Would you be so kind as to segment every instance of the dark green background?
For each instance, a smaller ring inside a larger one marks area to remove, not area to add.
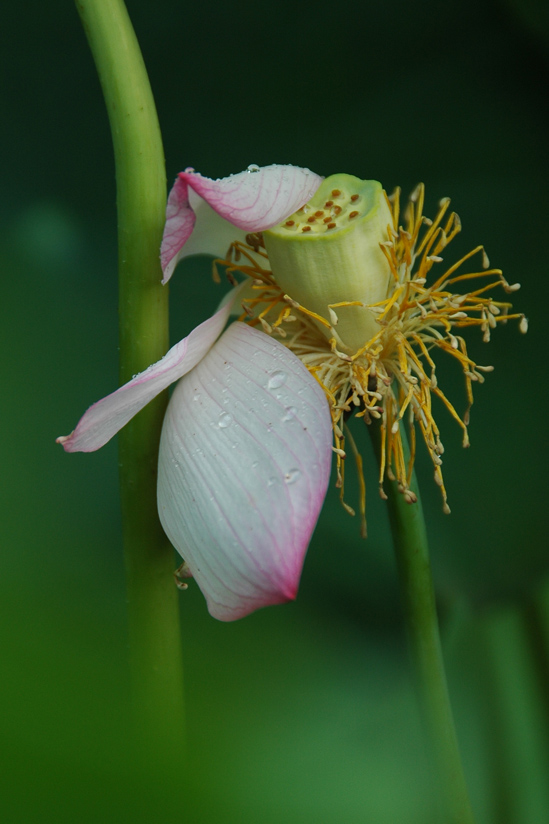
[[[211,620],[195,587],[181,595],[191,761],[189,778],[156,761],[142,776],[129,746],[124,585],[118,508],[116,443],[93,455],[65,455],[53,439],[70,431],[86,407],[115,388],[117,377],[116,253],[115,188],[109,130],[94,66],[72,3],[5,4],[0,13],[0,111],[2,115],[0,215],[2,398],[2,558],[0,582],[2,664],[0,716],[4,821],[13,822],[192,822],[421,824],[429,820],[429,788],[417,715],[408,673],[390,540],[368,445],[365,441],[370,539],[365,543],[331,491],[309,551],[298,601],[228,625]],[[453,515],[445,517],[424,455],[418,460],[439,595],[450,681],[478,822],[541,823],[549,819],[544,709],[523,618],[534,593],[547,592],[546,479],[547,134],[548,16],[543,0],[519,4],[485,0],[394,2],[195,3],[131,0],[128,5],[147,64],[163,131],[169,182],[187,164],[214,178],[242,170],[249,164],[294,163],[324,175],[343,171],[409,191],[420,179],[427,185],[427,212],[432,214],[440,197],[450,195],[465,229],[445,258],[484,242],[493,264],[524,286],[514,301],[532,323],[526,338],[511,324],[497,330],[488,348],[473,329],[469,338],[472,355],[497,367],[477,392],[470,430],[472,448],[463,452],[458,429],[443,408],[438,416],[446,449],[444,470]],[[220,297],[205,260],[182,264],[172,283],[173,342],[210,313]],[[460,410],[464,407],[463,383],[456,370],[440,365],[440,380]]]

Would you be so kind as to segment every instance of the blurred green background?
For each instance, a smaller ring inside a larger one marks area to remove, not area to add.
[[[366,442],[369,538],[365,543],[331,491],[309,551],[298,602],[258,613],[235,624],[216,623],[193,585],[181,596],[191,767],[186,777],[159,759],[142,772],[130,746],[124,579],[120,543],[116,442],[94,455],[65,455],[54,438],[70,431],[86,407],[115,388],[117,379],[116,242],[115,191],[109,128],[94,67],[72,2],[4,4],[0,16],[0,109],[2,113],[0,219],[2,395],[2,509],[0,730],[2,819],[7,822],[192,822],[421,824],[432,820],[422,738],[409,674],[386,512],[377,496],[373,460]],[[465,227],[450,256],[484,242],[492,263],[523,286],[514,303],[530,317],[530,334],[521,337],[514,323],[497,330],[488,348],[472,329],[469,351],[496,370],[477,391],[470,429],[472,448],[463,452],[455,422],[440,408],[451,516],[442,516],[439,496],[425,455],[418,462],[438,590],[450,684],[473,802],[480,824],[536,824],[549,820],[547,711],[549,608],[546,503],[547,458],[543,425],[547,399],[543,311],[548,298],[547,237],[549,17],[544,0],[477,0],[366,2],[185,2],[129,0],[128,6],[148,67],[165,143],[168,180],[188,164],[212,178],[274,162],[305,165],[322,175],[343,171],[409,191],[421,179],[427,186],[427,215],[448,194]],[[173,342],[209,314],[220,298],[206,259],[181,265],[171,287]],[[440,361],[439,379],[460,410],[465,404],[461,377]]]

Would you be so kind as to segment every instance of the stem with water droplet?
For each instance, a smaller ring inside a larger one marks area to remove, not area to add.
[[[120,384],[161,358],[168,349],[168,289],[161,285],[159,251],[165,216],[166,186],[163,147],[153,96],[135,33],[122,0],[75,0],[98,71],[109,116],[115,154],[118,220],[119,274]],[[152,401],[119,433],[121,499],[128,596],[130,651],[138,736],[144,752],[161,752],[166,759],[182,753],[183,717],[182,667],[177,592],[173,579],[174,555],[159,523],[156,504],[156,481],[159,438],[167,399],[166,393]]]

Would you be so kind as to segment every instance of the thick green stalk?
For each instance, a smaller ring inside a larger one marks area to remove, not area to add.
[[[410,486],[417,496],[417,502],[409,505],[398,490],[396,482],[387,482],[385,488],[388,498],[389,516],[397,563],[404,614],[420,705],[433,760],[433,776],[438,785],[441,807],[440,824],[473,824],[473,817],[463,770],[449,696],[441,648],[434,590],[429,558],[426,529],[415,473]],[[381,454],[381,428],[374,422],[368,427],[378,462]],[[405,433],[401,430],[405,450],[407,454]]]
[[[168,289],[161,285],[159,251],[165,213],[166,195],[165,168],[161,136],[153,97],[136,36],[122,0],[75,0],[97,68],[109,116],[115,154],[118,222],[119,264],[120,380],[122,384],[164,355],[168,347]],[[156,505],[156,488],[158,445],[167,398],[166,392],[151,403],[120,432],[119,445],[121,497],[128,598],[131,665],[139,735],[144,746],[158,745],[164,750],[179,749],[183,728],[183,698],[181,649],[177,597],[173,577],[174,555],[159,523]]]

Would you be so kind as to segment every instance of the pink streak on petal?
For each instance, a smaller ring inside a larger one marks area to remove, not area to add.
[[[195,192],[205,199],[219,214],[234,225],[249,232],[266,230],[275,226],[307,202],[317,190],[323,178],[306,169],[288,165],[272,165],[265,167],[255,167],[258,171],[247,171],[218,180],[212,180],[195,173],[182,173],[184,177]]]
[[[189,203],[188,190],[185,173],[181,173],[176,179],[168,198],[166,213],[166,220],[161,247],[161,264],[164,275],[162,283],[166,283],[169,280],[180,257],[179,253],[193,231],[196,219],[195,213]]]
[[[234,226],[247,232],[263,231],[275,226],[306,203],[318,189],[322,178],[309,170],[295,166],[274,164],[266,167],[253,167],[257,171],[247,171],[218,180],[213,180],[193,172],[180,173],[169,196],[167,212],[167,220],[161,250],[161,259],[165,282],[170,278],[176,264],[184,254],[183,248],[190,236],[194,226],[194,213],[189,201],[188,186],[213,208],[217,214]],[[206,241],[203,251],[210,252],[209,245]],[[201,250],[193,249],[193,254]]]
[[[158,496],[159,514],[165,531],[190,568],[206,598],[210,613],[222,621],[236,620],[263,606],[285,602],[296,597],[305,554],[327,490],[331,463],[332,426],[328,405],[322,389],[303,365],[283,344],[240,322],[231,325],[192,373],[188,374],[176,387],[166,414],[160,447]]]
[[[67,452],[89,452],[97,450],[105,444],[138,412],[155,397],[170,385],[192,369],[204,356],[221,333],[229,317],[232,306],[241,289],[237,288],[230,293],[230,297],[216,313],[193,330],[188,336],[171,348],[164,357],[117,390],[90,407],[80,420],[75,430],[68,436],[62,436],[56,439]]]

